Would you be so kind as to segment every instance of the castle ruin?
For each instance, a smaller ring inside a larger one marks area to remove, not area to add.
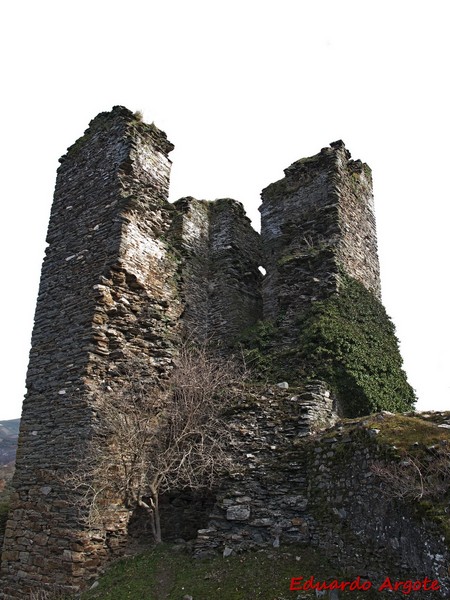
[[[276,340],[289,356],[297,349],[303,316],[315,304],[335,297],[350,279],[380,303],[380,286],[371,174],[368,165],[352,160],[342,141],[335,142],[313,157],[298,161],[285,170],[285,177],[262,192],[261,235],[253,230],[240,202],[229,199],[207,201],[186,197],[170,205],[168,195],[172,145],[164,133],[121,106],[110,111],[97,116],[83,135],[60,160],[38,298],[14,482],[14,505],[7,526],[2,556],[3,598],[23,598],[23,592],[47,584],[70,590],[83,589],[126,538],[130,513],[119,503],[113,505],[102,529],[90,530],[67,493],[63,475],[80,467],[80,452],[88,452],[97,417],[96,405],[104,392],[120,384],[120,367],[145,354],[155,388],[170,376],[179,342],[185,334],[201,342],[213,339],[227,351],[239,341],[243,332],[269,321],[276,329]],[[352,415],[344,393],[335,393],[332,382],[304,381],[303,391],[292,399],[287,392],[276,391],[277,402],[236,417],[259,434],[248,437],[248,454],[259,457],[237,492],[231,483],[225,484],[210,520],[199,533],[198,548],[221,548],[234,543],[248,548],[278,539],[323,542],[319,527],[307,515],[311,480],[302,455],[292,459],[293,440],[315,428],[313,423],[332,424],[337,412]],[[289,478],[271,479],[280,452],[291,457]],[[413,396],[398,398],[399,406],[410,407]],[[283,416],[283,428],[274,426],[275,414]]]

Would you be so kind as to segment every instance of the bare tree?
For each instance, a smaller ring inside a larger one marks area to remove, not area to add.
[[[441,498],[450,491],[450,447],[446,445],[439,447],[431,448],[417,456],[406,452],[400,461],[375,461],[371,466],[371,471],[387,484],[384,488],[384,494],[391,498],[419,500],[426,498]]]
[[[424,495],[425,491],[422,470],[423,465],[416,459],[408,457],[397,463],[386,463],[378,461],[371,465],[371,471],[387,484],[383,491],[385,495],[391,498],[396,498],[405,499],[409,498],[417,500],[421,499]]]
[[[158,389],[154,384],[138,374],[143,372],[142,362],[130,364],[122,375],[119,387],[104,394],[99,402],[98,413],[99,425],[84,466],[82,479],[77,473],[72,479],[72,487],[76,488],[88,511],[92,525],[102,519],[103,507],[114,502],[123,504],[129,509],[143,508],[149,516],[153,535],[157,543],[161,541],[159,506],[160,495],[170,490],[210,488],[214,485],[218,474],[230,466],[231,436],[222,416],[232,397],[231,388],[240,383],[242,374],[233,361],[211,355],[207,345],[195,346],[186,344],[180,350],[174,371],[165,389]]]

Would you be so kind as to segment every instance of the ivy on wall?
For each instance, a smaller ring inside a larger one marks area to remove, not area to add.
[[[358,416],[382,410],[397,412],[409,410],[415,402],[415,393],[407,381],[406,375],[402,368],[402,362],[394,326],[380,301],[360,283],[347,276],[342,276],[340,291],[325,300],[312,303],[309,309],[298,316],[294,326],[298,331],[297,346],[283,348],[283,324],[260,323],[242,338],[246,358],[259,375],[267,379],[285,379],[296,386],[307,378],[322,379],[329,383],[338,399],[345,416]]]
[[[322,302],[313,303],[310,310],[299,323],[299,340],[300,352],[304,361],[310,365],[314,372],[314,376],[323,378],[330,383],[341,402],[344,412],[348,416],[356,416],[378,411],[383,409],[398,412],[410,409],[415,401],[415,395],[402,368],[402,361],[394,326],[380,301],[360,283],[347,276],[343,276],[339,293]]]

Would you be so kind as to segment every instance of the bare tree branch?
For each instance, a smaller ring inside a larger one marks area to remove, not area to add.
[[[383,492],[387,497],[394,498],[420,500],[424,498],[440,499],[450,491],[450,448],[446,446],[432,448],[419,457],[408,452],[399,462],[375,461],[371,466],[372,472],[380,478],[385,484]]]
[[[172,375],[164,389],[158,389],[145,375],[145,365],[130,363],[122,374],[120,387],[108,390],[98,401],[98,416],[99,424],[81,475],[79,468],[72,478],[71,484],[80,504],[86,507],[87,519],[92,526],[101,522],[104,507],[113,503],[122,503],[131,510],[141,506],[150,517],[152,531],[156,542],[162,541],[159,514],[159,498],[162,493],[183,488],[196,489],[213,487],[219,473],[229,468],[232,437],[221,414],[231,401],[233,386],[240,385],[243,374],[233,360],[213,355],[208,347],[185,344],[181,348]]]

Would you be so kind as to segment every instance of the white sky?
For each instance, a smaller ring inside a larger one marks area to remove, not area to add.
[[[396,325],[408,376],[419,397],[418,409],[450,409],[448,287],[449,190],[446,178],[449,160],[449,44],[447,0],[270,0],[215,0],[130,0],[26,1],[2,2],[0,20],[2,145],[0,151],[2,202],[0,328],[2,339],[0,419],[19,417],[34,313],[58,158],[82,134],[95,114],[118,104],[143,111],[145,120],[163,129],[174,144],[171,200],[190,194],[199,198],[233,197],[243,202],[251,218],[257,221],[260,189],[283,176],[283,169],[299,158],[311,155],[338,138],[344,140],[353,157],[367,162],[373,170],[384,304]]]

